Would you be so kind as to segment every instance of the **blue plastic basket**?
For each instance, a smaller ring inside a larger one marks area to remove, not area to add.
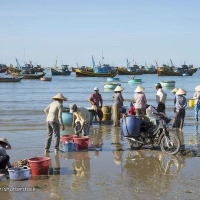
[[[70,152],[78,150],[77,149],[77,143],[70,141],[65,141],[65,143],[63,143],[63,151],[66,152]]]
[[[24,180],[29,178],[30,174],[30,168],[26,166],[22,167],[20,167],[10,168],[8,170],[10,179],[13,180]]]

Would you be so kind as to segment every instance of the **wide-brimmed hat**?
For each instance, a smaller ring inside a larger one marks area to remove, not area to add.
[[[10,144],[5,137],[4,138],[0,138],[0,142],[3,142],[7,144],[8,146],[7,150],[8,149],[11,149],[11,145]]]
[[[119,86],[117,86],[114,91],[115,92],[119,91],[123,91],[125,89],[123,87]]]
[[[170,92],[175,93],[178,91],[178,88],[175,88]]]
[[[51,99],[55,100],[60,99],[64,101],[67,101],[67,98],[66,98],[60,93],[58,94]]]
[[[73,113],[77,107],[77,105],[75,104],[70,104],[70,113]]]
[[[195,90],[199,92],[200,92],[200,85],[196,87],[195,86]]]
[[[146,89],[140,86],[138,86],[135,90],[134,92],[141,92],[145,90]]]
[[[186,95],[186,91],[180,88],[176,93],[176,95]]]
[[[154,88],[159,87],[161,87],[162,89],[162,87],[161,83],[156,83],[154,87]]]

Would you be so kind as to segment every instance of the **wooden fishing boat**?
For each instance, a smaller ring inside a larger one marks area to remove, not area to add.
[[[52,79],[52,77],[43,77],[39,79],[42,81],[51,81]]]
[[[71,71],[69,71],[68,66],[69,65],[62,65],[62,70],[61,71],[51,68],[50,67],[51,74],[52,76],[63,75],[70,75],[71,73]]]
[[[137,79],[133,78],[135,79],[130,79],[129,78],[128,83],[141,83],[142,81],[142,79]]]
[[[121,84],[116,82],[108,82],[104,83],[104,89],[114,89],[118,86],[121,86]]]
[[[162,87],[173,87],[174,89],[175,85],[175,81],[162,81],[161,83]]]
[[[44,72],[41,74],[26,74],[14,73],[9,71],[9,72],[13,77],[17,77],[21,76],[23,80],[24,79],[39,79],[44,76],[45,76],[46,73]]]
[[[87,71],[80,70],[78,69],[74,69],[76,74],[76,77],[107,77],[116,76],[117,75],[117,71],[116,73],[98,73]]]
[[[20,82],[22,78],[23,77],[0,77],[0,82]]]
[[[135,71],[127,70],[127,68],[121,68],[117,67],[117,71],[119,75],[140,75],[143,73]]]

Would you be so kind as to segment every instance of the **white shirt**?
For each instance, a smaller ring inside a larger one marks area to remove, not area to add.
[[[157,90],[156,96],[156,100],[159,105],[159,102],[163,102],[161,103],[165,104],[167,96],[167,94],[163,91],[164,90],[160,88],[160,89]]]
[[[90,114],[88,110],[82,107],[77,107],[77,112],[72,113],[76,116],[76,121],[74,122],[79,122],[77,121],[88,123],[90,120]]]
[[[46,113],[47,117],[46,121],[52,121],[58,123],[59,123],[60,120],[61,125],[63,125],[62,116],[63,105],[58,101],[55,101],[49,105],[44,111]]]
[[[195,99],[195,103],[196,105],[200,97],[200,92],[198,91],[197,90],[194,94],[193,99]]]

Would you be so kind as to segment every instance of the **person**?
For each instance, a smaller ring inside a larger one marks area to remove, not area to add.
[[[91,103],[91,107],[94,111],[95,121],[97,121],[97,114],[99,118],[99,122],[101,126],[101,122],[103,117],[103,113],[101,109],[103,104],[103,102],[101,94],[99,94],[99,90],[98,87],[95,87],[94,89],[94,93],[90,95],[88,101]],[[100,101],[100,105],[99,107],[99,103]]]
[[[132,76],[131,79],[132,80],[136,77],[134,76]]]
[[[198,112],[200,109],[200,85],[196,87],[195,88],[196,92],[194,94],[193,99],[195,99],[195,107],[194,105],[195,113],[195,118],[198,125]]]
[[[47,116],[47,120],[46,118],[47,124],[47,135],[45,147],[45,153],[49,152],[50,147],[53,133],[54,133],[55,137],[55,152],[57,152],[59,151],[60,133],[60,129],[59,120],[61,125],[61,129],[63,132],[65,128],[62,119],[63,101],[67,101],[67,98],[66,98],[60,93],[58,94],[51,99],[56,100],[48,106],[44,111]]]
[[[7,150],[11,149],[11,145],[9,143],[6,138],[2,137],[4,138],[0,138],[0,170],[3,169],[5,169],[7,165],[8,168],[11,168],[10,159],[9,155],[7,155],[6,148]],[[0,178],[5,175],[0,174]]]
[[[185,116],[185,108],[187,105],[187,101],[184,95],[186,95],[186,91],[181,88],[176,92],[176,102],[175,106],[176,108],[176,112],[172,123],[172,127],[171,128],[173,129],[175,123],[177,118],[180,117],[180,126],[179,130],[181,131],[182,130]]]
[[[156,100],[158,105],[157,108],[157,112],[160,112],[165,113],[165,108],[166,108],[165,104],[167,96],[167,94],[163,91],[162,86],[160,83],[156,83],[154,87],[155,87],[157,91],[156,96]]]
[[[89,135],[90,123],[90,114],[88,110],[82,107],[80,107],[75,104],[71,104],[70,107],[70,113],[73,113],[73,118],[72,127],[74,128],[75,132],[75,134],[79,136],[80,132],[83,136],[87,136]]]
[[[171,92],[175,95],[174,102],[174,114],[176,111],[175,105],[176,103],[176,93],[178,90],[179,89],[175,87]]]
[[[141,91],[143,91],[146,89],[140,86],[139,86],[135,89],[134,93],[135,92],[134,96],[135,102],[136,100],[135,107],[136,115],[141,115],[139,114],[145,115],[146,108],[147,106],[146,104],[147,102],[145,94]]]
[[[120,127],[119,118],[120,109],[122,108],[124,99],[123,98],[121,92],[122,92],[124,88],[120,86],[117,86],[114,91],[114,95],[113,96],[114,100],[113,109],[113,126],[115,127],[119,126],[117,127]]]

